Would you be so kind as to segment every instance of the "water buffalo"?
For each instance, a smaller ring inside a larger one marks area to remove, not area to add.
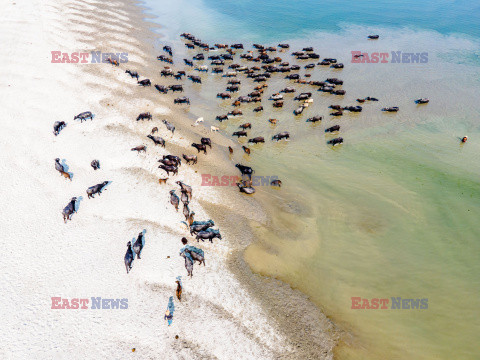
[[[162,164],[160,164],[159,167],[161,169],[165,171],[166,171],[168,176],[170,175],[170,172],[173,172],[174,175],[178,174],[178,168],[175,166],[169,166]]]
[[[241,110],[233,110],[233,111],[228,113],[229,115],[236,116],[241,116],[243,114]]]
[[[218,92],[217,97],[224,99],[230,99],[231,97],[231,95],[227,93],[219,93]]]
[[[252,143],[256,144],[259,143],[263,143],[265,142],[264,137],[256,137],[251,139],[250,140],[249,138],[248,143]]]
[[[362,107],[360,106],[347,106],[343,108],[345,109],[343,110],[346,110],[352,112],[360,112],[362,111]]]
[[[340,127],[340,125],[335,125],[330,127],[326,129],[325,128],[325,132],[332,132],[339,131]]]
[[[248,186],[240,182],[236,184],[239,188],[240,192],[246,193],[247,194],[251,194],[255,193],[255,189],[251,186]]]
[[[239,164],[236,164],[235,167],[237,167],[241,173],[243,175],[247,175],[251,178],[252,175],[255,171],[250,167]]]
[[[180,157],[173,155],[163,155],[163,159],[167,159],[175,162],[177,166],[181,166],[181,161]]]
[[[296,91],[294,88],[290,87],[287,87],[281,90],[280,91],[280,92],[287,93],[292,93]]]
[[[308,122],[312,122],[314,123],[322,120],[322,116],[316,116],[309,118],[305,121]]]
[[[100,195],[103,189],[108,183],[108,181],[105,181],[101,183],[90,187],[86,190],[88,198],[94,198],[94,195],[98,193]]]
[[[92,112],[88,111],[87,111],[79,114],[74,117],[74,120],[79,119],[80,119],[81,122],[86,121],[89,117],[91,121],[92,119],[93,121],[93,116]]]
[[[206,147],[206,145],[194,143],[192,143],[191,146],[197,149],[198,153],[201,151],[205,152],[203,153],[206,154],[207,154]]]
[[[54,130],[53,132],[56,137],[60,132],[66,125],[67,124],[63,121],[56,121],[54,124],[53,128]]]
[[[296,74],[292,74],[285,76],[285,79],[292,80],[296,80],[300,79],[300,75]]]
[[[187,164],[190,164],[192,162],[194,164],[198,163],[197,162],[197,156],[193,155],[187,155],[183,154],[183,158],[186,160]]]
[[[152,118],[152,114],[151,116],[150,112],[144,112],[146,113],[141,113],[137,116],[136,121],[143,120],[148,119],[146,120],[151,120]]]
[[[182,85],[170,85],[169,88],[173,92],[178,91],[183,92],[184,90]]]
[[[127,274],[128,274],[132,267],[133,257],[134,257],[133,252],[131,247],[131,243],[130,240],[127,244],[127,250],[124,258],[124,262],[126,267]]]
[[[211,141],[211,139],[210,138],[202,137],[201,140],[201,144],[208,146],[211,148],[212,148]]]
[[[195,76],[191,75],[187,77],[193,82],[196,83],[202,83],[201,78],[199,76]]]
[[[311,98],[312,94],[313,93],[310,92],[306,93],[302,93],[295,97],[294,100],[305,100]]]
[[[144,244],[143,239],[144,241],[144,237],[143,232],[140,232],[137,238],[137,239],[133,245],[133,250],[139,259],[141,259],[140,254],[143,248]]]
[[[125,73],[128,73],[132,78],[136,78],[138,82],[139,76],[137,72],[134,72],[130,70],[126,70]]]
[[[415,103],[418,104],[427,104],[429,101],[430,100],[426,98],[423,98],[415,100]]]
[[[74,196],[63,210],[62,213],[65,224],[69,219],[70,221],[72,214],[76,212],[76,204],[77,198],[75,197]]]
[[[216,238],[222,239],[222,237],[220,233],[219,232],[209,231],[202,231],[198,232],[196,237],[197,241],[201,240],[203,241],[207,239],[212,243],[213,243],[213,239]]]
[[[151,86],[151,81],[148,79],[143,79],[145,80],[137,81],[137,83],[141,86]]]
[[[228,115],[218,115],[217,117],[216,115],[216,120],[217,120],[221,122],[225,120],[228,120]]]
[[[303,105],[293,111],[294,115],[298,115],[302,114],[305,107]]]
[[[164,119],[164,120],[161,121],[165,124],[165,125],[168,130],[172,132],[172,136],[173,135],[175,130],[175,126],[171,123]]]
[[[282,183],[281,180],[277,180],[279,179],[275,180],[272,180],[270,184],[272,186],[276,186],[281,187]]]
[[[169,89],[168,87],[161,85],[159,85],[155,84],[154,86],[156,90],[157,90],[161,93],[165,93],[164,94],[168,93]]]
[[[382,108],[382,111],[389,112],[395,112],[399,111],[399,107],[385,107],[387,108]]]
[[[274,140],[278,141],[282,139],[289,139],[290,137],[290,136],[289,132],[285,132],[287,131],[283,132],[277,134],[272,137],[272,140]]]
[[[247,136],[247,132],[245,131],[237,131],[232,134],[232,136],[235,136],[240,137],[245,136],[245,137]]]
[[[100,164],[99,160],[92,160],[91,165],[94,170],[96,170],[100,169]]]
[[[328,141],[327,144],[329,144],[333,146],[335,146],[335,145],[343,143],[343,138],[341,137],[337,137],[339,138],[335,138]]]
[[[130,150],[133,151],[137,151],[139,153],[143,151],[144,152],[146,152],[146,148],[148,148],[144,145],[140,145],[140,146],[135,147]]]
[[[165,165],[169,166],[173,166],[177,167],[177,165],[176,161],[165,158],[163,159],[161,159],[157,161]]]
[[[178,184],[180,187],[182,191],[186,191],[189,196],[190,200],[192,197],[192,187],[180,181],[177,181],[176,184]]]
[[[327,82],[331,84],[338,85],[343,85],[343,81],[336,78],[327,78],[326,81]]]
[[[165,148],[165,140],[163,138],[156,136],[151,135],[147,135],[147,137],[153,141],[155,145],[159,145],[164,148]]]
[[[181,104],[185,103],[186,104],[190,104],[190,101],[188,97],[180,97],[175,99],[174,100],[174,104]]]
[[[170,193],[170,202],[175,208],[178,213],[179,200],[180,201],[178,196],[175,194],[175,190],[172,190],[168,193]]]
[[[190,234],[192,235],[201,231],[205,231],[209,228],[213,226],[214,226],[214,222],[211,220],[203,222],[200,224],[194,224],[190,225]]]

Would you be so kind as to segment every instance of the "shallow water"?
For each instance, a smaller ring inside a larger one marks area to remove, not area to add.
[[[280,190],[259,185],[255,196],[270,209],[271,222],[266,226],[254,226],[259,240],[246,250],[245,257],[255,272],[278,277],[309,295],[346,333],[337,353],[338,359],[478,359],[479,353],[476,336],[480,330],[478,290],[480,283],[480,261],[477,223],[480,213],[479,151],[480,83],[479,32],[480,27],[479,6],[467,2],[429,1],[390,1],[381,5],[375,1],[349,2],[282,2],[145,1],[164,27],[159,44],[173,44],[177,63],[187,54],[191,57],[198,51],[187,51],[177,36],[183,32],[190,32],[210,43],[236,42],[272,44],[290,42],[290,50],[278,56],[295,64],[290,52],[311,44],[322,57],[336,57],[347,66],[340,71],[317,67],[309,71],[312,81],[335,77],[343,79],[346,96],[340,97],[314,92],[314,103],[298,118],[291,113],[299,103],[288,99],[283,110],[273,110],[265,95],[262,103],[266,112],[254,115],[252,108],[261,104],[241,106],[245,116],[219,124],[213,117],[231,110],[231,101],[215,100],[215,94],[224,90],[227,80],[218,75],[203,74],[203,85],[187,85],[187,93],[192,99],[191,113],[205,118],[206,125],[218,125],[223,133],[230,134],[243,122],[253,122],[249,137],[265,135],[266,144],[252,146],[252,155],[248,157],[237,148],[234,160],[253,166],[259,175],[278,176],[284,184]],[[355,50],[366,52],[428,52],[428,62],[423,64],[351,64],[351,53]],[[428,309],[374,310],[352,309],[351,297],[428,299]],[[375,96],[381,101],[363,104],[363,112],[336,118],[329,115],[329,104],[355,105],[355,98]],[[312,87],[288,82],[276,73],[268,83],[267,96],[286,86],[295,86],[298,91],[315,91]],[[339,123],[345,144],[332,148],[325,144],[332,136],[324,133],[324,129]],[[273,134],[286,130],[292,134],[292,141],[275,143],[268,140]],[[251,91],[255,83],[241,76],[241,96]],[[400,106],[399,113],[389,115],[378,110],[385,106]],[[309,124],[304,121],[312,115],[324,115],[321,124]],[[413,100],[422,97],[431,98],[428,105],[415,105]],[[365,39],[370,33],[380,33],[381,40],[371,42]],[[468,144],[460,145],[459,137],[469,135]],[[266,122],[271,116],[279,120],[275,127]]]

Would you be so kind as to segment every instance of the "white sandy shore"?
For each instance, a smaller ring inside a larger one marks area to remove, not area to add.
[[[2,185],[0,230],[2,234],[3,264],[0,280],[2,294],[0,298],[2,343],[0,353],[1,359],[123,359],[127,358],[158,359],[252,359],[289,358],[293,351],[283,333],[273,325],[257,299],[252,298],[226,264],[231,250],[227,231],[224,241],[200,244],[206,254],[206,267],[195,266],[193,279],[187,279],[183,259],[179,256],[180,238],[187,235],[181,212],[176,213],[169,203],[168,191],[177,187],[174,183],[177,179],[193,185],[193,199],[191,206],[199,220],[210,218],[198,201],[216,203],[215,188],[200,188],[200,175],[184,164],[167,186],[158,184],[157,179],[164,176],[157,167],[158,156],[172,151],[168,144],[176,143],[180,148],[190,145],[180,126],[172,140],[159,120],[159,114],[170,114],[166,105],[142,97],[142,91],[153,93],[152,89],[142,89],[123,73],[125,69],[108,65],[52,64],[50,51],[127,51],[131,62],[138,67],[147,65],[146,54],[137,47],[129,14],[123,2],[103,2],[91,0],[33,0],[28,2],[11,1],[3,7],[3,20],[0,25],[2,48],[0,74],[2,107],[0,169]],[[128,298],[128,310],[51,310],[51,300],[53,296],[67,298]],[[142,229],[146,229],[146,243],[141,260],[135,259],[131,274],[126,274],[123,262],[127,241],[132,240]],[[182,275],[184,302],[175,301],[176,309],[172,326],[168,327],[163,319],[169,297],[175,295],[175,277]],[[72,196],[83,197],[78,211],[66,225],[60,213]],[[153,126],[158,126],[167,143],[167,151],[154,147],[144,136]],[[112,182],[99,198],[87,199],[85,191],[88,187],[107,180]],[[55,157],[63,158],[74,176],[71,183],[54,170]],[[151,111],[156,118],[155,124],[137,124],[132,117],[142,111]],[[96,117],[81,124],[72,120],[74,115],[90,109]],[[52,133],[53,122],[63,120],[69,125],[56,137]],[[138,155],[129,149],[140,144],[148,145],[147,153]],[[101,169],[95,172],[89,165],[92,159],[100,159]],[[334,344],[329,343],[328,357]]]

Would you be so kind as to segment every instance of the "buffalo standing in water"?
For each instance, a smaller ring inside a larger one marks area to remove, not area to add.
[[[131,243],[130,240],[127,244],[127,250],[124,259],[124,261],[127,273],[128,274],[132,267],[133,257],[134,257],[133,252],[131,247]]]
[[[399,111],[399,107],[385,107],[387,108],[382,108],[382,111],[387,112],[397,112]]]
[[[329,144],[333,146],[335,146],[335,145],[343,143],[343,139],[342,137],[338,137],[328,141],[327,144]]]
[[[332,132],[339,131],[340,127],[340,125],[335,125],[329,128],[325,129],[325,132]]]
[[[250,167],[239,164],[236,164],[235,167],[237,167],[243,176],[244,175],[248,175],[251,179],[251,177],[254,172],[254,170]]]
[[[277,134],[272,137],[272,140],[276,140],[277,142],[282,139],[289,139],[290,135],[289,132],[282,132]]]
[[[322,120],[322,116],[316,116],[309,118],[305,121],[308,122],[312,122],[314,123]]]
[[[263,137],[256,137],[251,139],[250,140],[249,138],[248,143],[253,143],[255,144],[260,143],[264,143],[265,141]]]
[[[239,188],[240,192],[246,193],[247,194],[251,194],[255,193],[255,189],[251,186],[248,186],[244,183],[240,182],[236,184]]]

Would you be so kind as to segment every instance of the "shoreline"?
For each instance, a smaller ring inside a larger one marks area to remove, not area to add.
[[[261,303],[262,307],[280,330],[285,334],[293,351],[286,354],[277,353],[275,358],[296,359],[334,359],[334,348],[340,340],[341,331],[336,326],[313,302],[309,300],[307,295],[298,290],[294,290],[290,285],[280,280],[254,273],[244,259],[244,253],[248,246],[254,242],[254,234],[251,228],[253,222],[266,224],[269,220],[266,216],[266,211],[261,203],[253,197],[247,197],[251,210],[258,212],[259,207],[263,215],[261,220],[254,216],[247,216],[249,211],[244,211],[242,215],[232,209],[242,208],[233,203],[228,207],[223,204],[205,204],[205,209],[222,216],[222,223],[228,223],[225,227],[228,231],[221,231],[229,234],[228,239],[236,239],[235,245],[230,241],[230,255],[227,260],[227,266],[243,285],[249,289],[249,293]],[[154,18],[142,1],[138,0],[137,4],[146,18]],[[248,224],[245,229],[239,231],[235,229],[238,222],[238,214],[244,218],[240,223]],[[232,190],[228,191],[228,187],[217,187],[217,191],[232,196]],[[220,135],[225,144],[240,146],[227,137]],[[224,155],[229,152],[224,145]],[[207,125],[205,127],[207,137],[209,133]],[[238,238],[243,240],[237,244]],[[238,199],[238,194],[236,190],[235,195]],[[214,211],[218,207],[222,210]],[[227,160],[227,155],[222,157]],[[206,169],[211,171],[211,167]],[[285,310],[286,306],[290,310]]]
[[[7,146],[14,147],[19,138],[24,146],[15,158],[2,153],[2,171],[7,179],[6,188],[5,203],[14,204],[7,210],[19,216],[5,223],[4,247],[11,249],[6,239],[16,238],[24,253],[10,252],[3,286],[14,290],[7,294],[0,306],[5,309],[13,304],[27,304],[23,307],[13,306],[3,325],[13,330],[7,346],[0,351],[7,359],[34,356],[67,356],[72,350],[84,358],[125,357],[133,346],[141,357],[155,356],[161,353],[172,358],[296,358],[316,357],[332,358],[333,341],[315,343],[294,336],[326,335],[333,327],[304,295],[290,290],[289,286],[254,275],[242,259],[244,248],[253,239],[244,239],[244,232],[233,227],[239,215],[250,221],[258,219],[258,204],[237,192],[225,203],[226,190],[205,187],[199,192],[199,172],[212,166],[201,163],[214,162],[216,168],[225,169],[229,160],[226,152],[218,155],[218,148],[233,143],[219,134],[211,134],[205,127],[191,128],[187,110],[171,110],[165,102],[158,106],[159,95],[152,88],[142,89],[123,71],[130,67],[156,82],[160,80],[158,63],[155,57],[155,42],[158,36],[150,30],[157,25],[148,21],[141,4],[125,1],[101,4],[91,1],[66,0],[59,2],[8,5],[6,27],[14,24],[23,31],[9,32],[10,55],[17,55],[18,64],[7,63],[9,90],[5,119],[23,119],[22,127],[3,121],[9,137]],[[192,206],[198,219],[211,218],[218,222],[226,240],[200,246],[206,251],[208,264],[205,268],[195,267],[192,281],[186,278],[183,262],[179,256],[180,238],[186,234],[181,215],[173,212],[166,195],[168,189],[177,188],[170,182],[166,189],[155,180],[163,176],[156,167],[157,150],[143,137],[156,125],[167,142],[167,153],[177,153],[190,145],[187,140],[210,134],[215,148],[194,167],[183,164],[175,180],[183,180],[194,187]],[[127,297],[132,311],[121,313],[86,314],[79,310],[53,310],[49,308],[49,296],[100,296]],[[129,49],[129,62],[117,68],[108,64],[82,65],[50,63],[50,50],[77,51],[83,48],[108,52],[118,48]],[[102,196],[81,201],[79,211],[66,226],[61,218],[61,210],[70,197],[84,193],[85,188],[106,179],[113,182]],[[146,244],[142,258],[134,261],[132,272],[126,277],[122,263],[126,242],[142,228],[147,229]],[[182,275],[186,302],[178,303],[173,327],[167,328],[162,318],[168,297],[174,295],[174,278]],[[287,296],[293,309],[295,302],[303,301],[299,311],[309,304],[309,310],[318,312],[307,322],[291,320],[281,310],[285,303],[276,296]],[[57,176],[53,168],[53,159],[58,156],[65,159],[74,175],[71,183]],[[73,123],[70,117],[88,109],[97,116],[83,124]],[[172,139],[158,120],[160,116],[172,120],[178,129]],[[132,124],[135,115],[150,110],[157,121]],[[66,119],[67,126],[56,138],[50,133],[56,119]],[[128,149],[143,142],[147,146],[147,155],[132,154]],[[101,170],[94,172],[89,165],[90,160],[99,157]],[[38,60],[33,64],[20,55],[29,50]],[[24,41],[35,33],[41,41]],[[27,107],[17,110],[18,101],[25,101]],[[237,304],[244,301],[250,303],[241,309]],[[302,334],[297,333],[305,324],[307,329]],[[236,212],[226,210],[235,207]]]

